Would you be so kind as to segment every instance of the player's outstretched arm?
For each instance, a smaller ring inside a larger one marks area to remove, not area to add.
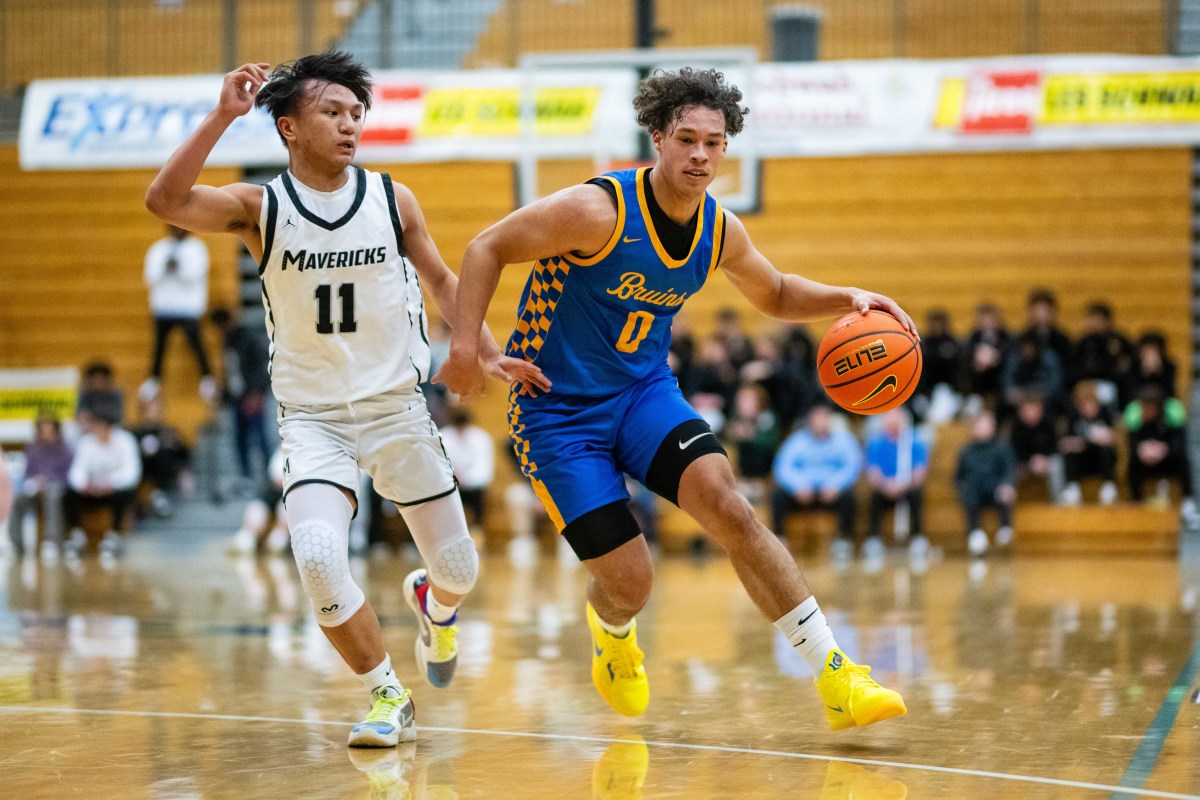
[[[217,106],[173,154],[150,185],[146,195],[146,207],[154,214],[165,221],[188,230],[206,232],[241,232],[257,227],[262,188],[248,184],[235,184],[220,188],[195,185],[206,160],[219,138],[236,118],[249,112],[259,89],[267,79],[266,63],[243,65],[225,76]]]
[[[456,326],[456,298],[458,278],[445,263],[433,241],[416,197],[408,187],[398,183],[393,183],[398,208],[403,225],[406,256],[417,271],[423,285],[430,293],[443,317],[453,330]],[[545,391],[549,390],[549,384],[539,368],[528,362],[505,356],[486,324],[482,324],[477,337],[478,352],[488,376],[508,382],[518,380]]]
[[[580,185],[563,190],[512,213],[477,236],[466,249],[460,271],[456,302],[457,325],[453,329],[450,355],[433,381],[443,383],[453,392],[466,396],[483,389],[483,374],[478,364],[478,339],[470,334],[481,327],[504,266],[577,252],[588,254],[601,250],[612,236],[616,223],[616,211],[606,192],[598,186]]]
[[[864,314],[871,309],[883,310],[897,318],[913,335],[917,335],[915,323],[894,300],[886,296],[856,288],[831,286],[796,275],[781,273],[756,249],[743,224],[735,215],[727,212],[725,251],[719,265],[734,286],[759,310],[771,317],[794,322],[805,322],[843,315],[856,310]]]

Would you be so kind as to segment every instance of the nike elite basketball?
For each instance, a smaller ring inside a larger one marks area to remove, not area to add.
[[[900,406],[915,391],[921,371],[922,361],[920,348],[915,338],[891,314],[872,309],[867,314],[851,313],[838,320],[822,338],[817,354],[819,378],[826,392],[837,405],[846,410],[863,415],[878,414]]]

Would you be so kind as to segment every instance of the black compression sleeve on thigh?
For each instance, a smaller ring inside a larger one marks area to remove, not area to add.
[[[712,453],[727,454],[720,442],[707,423],[699,419],[692,419],[678,425],[667,436],[658,449],[647,471],[645,484],[650,490],[678,506],[678,491],[682,474],[691,463],[701,456]]]
[[[563,529],[561,534],[567,541],[581,561],[603,556],[641,534],[640,528],[625,500],[611,503],[588,512],[571,522]]]

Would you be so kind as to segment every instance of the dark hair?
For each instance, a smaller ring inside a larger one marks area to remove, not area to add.
[[[1103,301],[1094,301],[1087,306],[1086,311],[1087,315],[1099,315],[1110,321],[1112,317],[1112,310],[1110,305]]]
[[[1138,338],[1138,348],[1150,346],[1165,354],[1166,344],[1166,340],[1165,335],[1157,331],[1146,331]]]
[[[648,132],[665,131],[690,108],[703,107],[722,112],[725,120],[725,132],[727,136],[737,135],[743,129],[744,117],[750,110],[741,106],[742,94],[739,89],[726,83],[722,73],[714,69],[695,71],[687,66],[676,72],[659,70],[642,81],[633,102],[637,115],[637,122]]]
[[[223,306],[218,306],[210,312],[209,318],[212,323],[222,328],[231,323],[233,319],[231,311],[227,308]]]
[[[105,362],[98,361],[88,364],[84,369],[84,377],[94,377],[98,376],[111,377],[113,373],[111,366]]]
[[[1057,308],[1057,303],[1055,295],[1051,290],[1043,288],[1036,288],[1029,293],[1027,305],[1031,306],[1040,303],[1044,303],[1054,308]]]
[[[305,56],[292,62],[279,64],[271,72],[268,80],[260,89],[255,99],[255,105],[267,109],[275,120],[294,113],[309,87],[307,82],[312,81],[343,86],[351,91],[367,111],[371,106],[373,84],[369,71],[345,51],[328,51],[323,53]]]

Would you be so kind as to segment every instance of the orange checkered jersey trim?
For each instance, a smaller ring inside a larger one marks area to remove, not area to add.
[[[562,515],[544,483],[536,477],[537,466],[530,453],[530,443],[522,437],[525,425],[521,420],[522,411],[517,401],[520,393],[515,387],[509,394],[508,418],[510,434],[513,443],[514,451],[520,463],[522,472],[528,479],[536,495],[542,503],[559,533],[566,527]]]
[[[554,256],[535,263],[527,293],[508,347],[508,355],[534,362],[547,338],[571,268],[571,263]],[[522,385],[520,392],[527,395],[527,390]]]

